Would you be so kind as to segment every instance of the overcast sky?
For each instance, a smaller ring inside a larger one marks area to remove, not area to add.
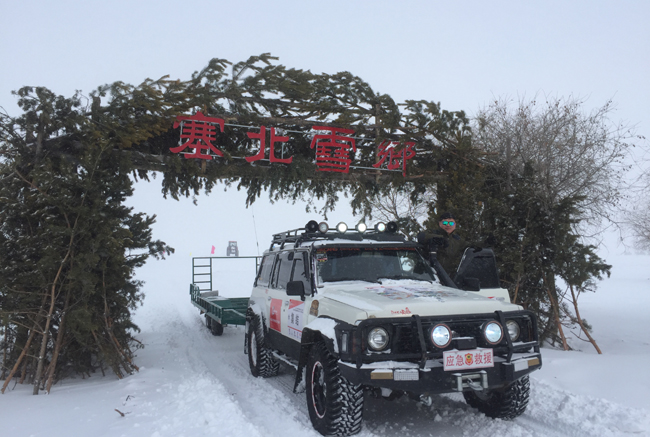
[[[321,1],[245,1],[94,0],[20,1],[1,0],[0,5],[0,106],[11,115],[19,114],[12,91],[25,85],[46,86],[56,93],[71,96],[76,89],[87,93],[103,84],[119,81],[136,84],[147,78],[156,79],[164,75],[185,80],[215,57],[237,62],[268,51],[279,58],[279,64],[326,74],[347,70],[368,82],[376,92],[390,94],[398,103],[410,98],[437,101],[447,110],[464,110],[471,115],[495,98],[529,98],[536,95],[575,96],[587,99],[585,109],[599,107],[612,98],[617,108],[614,118],[637,126],[637,132],[650,139],[650,1],[444,1],[427,0]]]
[[[173,78],[188,79],[193,71],[203,68],[213,56],[236,62],[269,51],[285,66],[329,73],[349,71],[367,81],[375,91],[391,95],[395,100],[424,99],[442,102],[443,108],[472,113],[495,97],[533,96],[537,93],[588,98],[588,105],[599,106],[611,98],[616,102],[620,118],[637,125],[640,133],[650,136],[650,2],[646,1],[421,1],[245,1],[119,1],[2,1],[0,5],[0,105],[13,116],[18,110],[11,92],[25,85],[45,86],[68,97],[77,89],[87,93],[100,85],[119,80],[134,84],[168,74]]]

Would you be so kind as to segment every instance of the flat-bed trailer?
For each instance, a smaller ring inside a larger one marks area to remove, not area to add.
[[[192,282],[190,286],[190,293],[192,304],[199,309],[206,319],[206,325],[213,335],[222,335],[224,326],[233,325],[246,325],[246,312],[249,301],[249,297],[242,297],[232,298],[220,296],[218,291],[212,290],[213,280],[213,267],[215,260],[230,260],[255,259],[255,272],[252,272],[251,278],[254,278],[257,271],[259,258],[255,256],[246,257],[192,257]]]

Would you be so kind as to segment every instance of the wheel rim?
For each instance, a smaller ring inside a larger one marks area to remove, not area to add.
[[[324,369],[321,363],[316,361],[312,369],[311,385],[312,401],[312,405],[317,416],[322,419],[325,415],[326,411],[326,406],[327,388],[325,381]]]
[[[254,331],[254,329],[251,333],[249,344],[250,353],[249,353],[253,367],[257,367],[257,344],[256,335]]]

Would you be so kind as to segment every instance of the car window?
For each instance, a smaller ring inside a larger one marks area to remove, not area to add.
[[[319,282],[329,282],[359,280],[373,282],[379,282],[383,279],[402,279],[421,280],[433,282],[437,282],[434,272],[427,263],[414,248],[380,247],[330,247],[318,248],[316,252],[316,258]]]
[[[277,260],[276,265],[273,276],[272,287],[280,289],[286,289],[286,285],[289,280],[291,275],[292,265],[292,260],[289,260],[289,255],[293,253],[290,252],[284,252],[279,255]]]
[[[303,281],[305,293],[311,293],[311,283],[305,268],[305,262],[304,253],[296,253],[294,260],[294,264],[292,277],[291,281]]]
[[[261,286],[268,286],[270,281],[271,274],[275,258],[275,254],[264,255],[259,270],[258,276],[256,279],[256,285]]]

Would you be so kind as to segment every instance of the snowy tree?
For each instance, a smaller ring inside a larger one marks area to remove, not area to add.
[[[588,325],[581,320],[577,306],[577,296],[582,292],[594,289],[594,281],[609,273],[609,266],[595,254],[595,248],[585,243],[580,236],[587,227],[595,228],[605,220],[612,220],[622,197],[625,168],[624,161],[634,135],[630,128],[610,121],[612,102],[589,113],[584,110],[584,101],[570,99],[549,99],[540,107],[536,101],[522,101],[514,107],[507,101],[498,101],[478,114],[474,131],[473,144],[485,152],[483,169],[488,192],[481,212],[483,229],[492,235],[500,256],[503,279],[516,300],[535,310],[540,318],[542,336],[552,342],[559,341],[567,348],[563,327],[577,323],[588,335]],[[560,280],[568,286],[567,291],[559,289]]]
[[[525,165],[531,164],[539,176],[539,194],[547,207],[556,204],[562,199],[572,197],[581,199],[579,207],[582,220],[598,226],[603,219],[609,219],[620,202],[624,185],[623,175],[626,170],[624,159],[635,138],[632,127],[612,121],[614,107],[611,101],[590,112],[586,110],[584,101],[576,98],[547,98],[515,101],[497,100],[477,114],[474,130],[474,144],[487,153],[486,159],[505,163],[506,183],[510,183],[513,174],[521,173]]]
[[[57,96],[45,89],[27,87],[17,92],[23,115],[14,119],[4,118],[1,132],[0,211],[0,306],[5,338],[5,353],[2,364],[5,381],[2,392],[15,374],[34,383],[34,394],[70,372],[87,373],[109,366],[119,377],[138,368],[133,362],[134,333],[137,329],[131,319],[131,312],[142,299],[139,282],[133,279],[134,269],[144,264],[149,256],[158,256],[172,250],[162,242],[152,240],[150,228],[156,218],[134,213],[122,203],[133,191],[130,177],[131,165],[103,132],[104,127],[88,116],[78,94],[69,99]]]

